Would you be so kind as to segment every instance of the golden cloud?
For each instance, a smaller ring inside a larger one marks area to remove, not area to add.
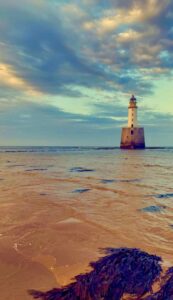
[[[35,95],[39,95],[42,93],[39,91],[37,91],[30,85],[24,80],[15,74],[15,72],[10,65],[0,63],[0,72],[1,84],[7,87],[10,87],[16,89],[21,90],[25,92],[30,95],[37,96]]]
[[[168,0],[161,2],[158,0],[148,0],[146,4],[135,2],[134,7],[127,9],[122,8],[124,9],[109,10],[105,11],[105,14],[101,18],[85,22],[84,21],[83,28],[89,31],[93,30],[99,34],[102,35],[112,32],[118,28],[120,26],[126,24],[132,24],[140,22],[145,22],[151,18],[157,16],[162,10],[169,2],[169,0]],[[136,38],[139,36],[135,35],[135,32],[131,32],[131,37],[135,39]]]

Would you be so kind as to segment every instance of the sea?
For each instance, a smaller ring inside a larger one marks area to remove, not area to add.
[[[122,150],[112,147],[0,147],[0,265],[1,272],[0,276],[1,296],[3,300],[10,299],[16,300],[31,299],[27,291],[31,289],[47,290],[65,285],[72,281],[75,276],[88,270],[90,262],[96,260],[102,255],[105,248],[112,247],[117,248],[121,247],[136,248],[162,257],[163,268],[173,267],[173,148],[169,147],[148,148],[144,150]]]

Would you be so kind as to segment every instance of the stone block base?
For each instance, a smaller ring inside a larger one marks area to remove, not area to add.
[[[121,143],[120,148],[123,149],[145,149],[145,141],[144,132],[144,128],[130,128],[126,127],[128,128],[122,128]]]

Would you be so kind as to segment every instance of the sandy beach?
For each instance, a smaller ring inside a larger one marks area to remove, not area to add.
[[[163,264],[165,268],[173,265],[172,250],[172,217],[173,209],[171,195],[171,180],[173,172],[170,157],[172,153],[164,152],[161,159],[159,151],[137,151],[134,157],[134,152],[122,152],[118,150],[103,151],[87,151],[75,153],[71,152],[54,154],[24,153],[1,153],[0,185],[1,189],[0,210],[0,267],[1,271],[0,282],[2,299],[27,300],[32,299],[27,292],[30,288],[45,291],[52,288],[65,285],[72,281],[74,276],[89,270],[88,264],[104,254],[102,248],[113,247],[136,247],[153,254],[157,254],[163,258]]]

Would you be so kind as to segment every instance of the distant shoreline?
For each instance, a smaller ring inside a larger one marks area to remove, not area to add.
[[[102,149],[109,150],[120,149],[120,147],[118,146],[46,146],[48,145],[40,146],[35,146],[29,145],[25,146],[19,145],[16,146],[10,145],[9,146],[1,145],[0,148],[59,148],[63,149],[67,148],[72,149],[72,148],[77,149]],[[173,146],[147,146],[146,149],[173,149]]]
[[[99,151],[112,151],[116,150],[125,151],[137,151],[136,149],[134,150],[128,150],[120,149],[120,147],[112,147],[106,146],[108,147],[102,146],[0,146],[0,153],[55,153],[76,152],[80,152]],[[172,150],[173,146],[154,146],[150,147],[146,147],[145,149],[138,149],[138,151],[155,150]]]

